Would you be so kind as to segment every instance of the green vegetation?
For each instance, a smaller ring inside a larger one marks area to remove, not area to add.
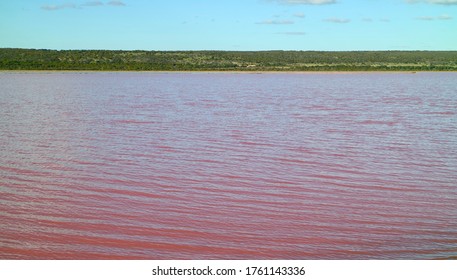
[[[457,71],[457,51],[361,51],[339,52],[303,51],[119,51],[97,50],[61,50],[11,49],[5,48],[0,50],[0,70],[93,70],[116,71]]]

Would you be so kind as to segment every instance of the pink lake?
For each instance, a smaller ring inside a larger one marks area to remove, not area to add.
[[[279,73],[249,74],[225,73],[150,73],[0,72],[0,259],[423,259],[457,257],[457,73],[313,73],[301,74]]]

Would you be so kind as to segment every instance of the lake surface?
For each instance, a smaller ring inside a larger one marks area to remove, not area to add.
[[[457,73],[318,73],[298,74],[276,73],[252,74],[222,73],[74,73],[0,72],[0,259],[429,259],[457,257]]]

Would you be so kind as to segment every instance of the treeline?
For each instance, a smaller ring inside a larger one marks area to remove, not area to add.
[[[117,71],[457,71],[457,51],[361,51],[339,52],[304,51],[122,51],[100,50],[47,50],[2,48],[0,52],[0,70],[94,70]]]

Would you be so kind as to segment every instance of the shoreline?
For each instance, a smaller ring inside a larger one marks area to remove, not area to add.
[[[416,71],[412,70],[389,70],[385,71],[381,70],[349,71],[279,71],[272,70],[258,71],[238,71],[234,70],[232,71],[204,70],[200,71],[190,70],[166,71],[158,70],[134,71],[122,70],[118,71],[114,70],[7,70],[1,69],[0,73],[44,73],[42,74],[51,73],[145,73],[168,74],[180,73],[199,74],[346,74],[369,73],[375,73],[408,74],[431,73],[457,73],[457,70]]]

